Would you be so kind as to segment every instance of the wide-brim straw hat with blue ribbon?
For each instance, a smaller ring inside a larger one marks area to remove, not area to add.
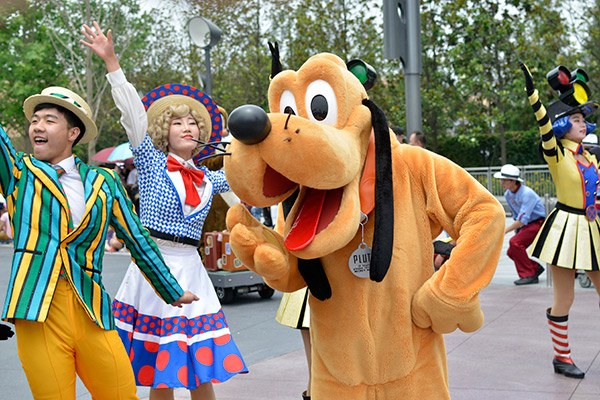
[[[23,110],[28,121],[31,121],[36,106],[43,103],[55,104],[71,111],[81,120],[86,130],[78,143],[85,144],[97,137],[98,131],[95,123],[92,117],[92,111],[87,102],[77,94],[68,89],[62,87],[54,86],[45,89],[39,94],[33,95],[27,98],[23,104]]]
[[[216,104],[210,96],[193,86],[175,83],[170,83],[156,87],[141,98],[147,112],[148,122],[150,126],[155,119],[162,115],[168,107],[184,104],[197,113],[202,119],[209,134],[209,142],[220,141],[222,132],[222,117]],[[195,158],[195,161],[206,157],[215,151],[212,147],[206,145]]]

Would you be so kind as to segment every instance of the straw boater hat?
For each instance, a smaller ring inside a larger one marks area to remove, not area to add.
[[[42,90],[41,94],[32,95],[25,100],[23,104],[23,110],[26,117],[30,122],[36,106],[43,103],[48,103],[57,105],[65,108],[74,113],[82,122],[85,128],[79,143],[83,144],[87,143],[98,136],[98,131],[95,123],[92,118],[92,113],[91,109],[85,100],[75,93],[65,88],[54,86]]]
[[[165,111],[168,107],[182,104],[186,105],[196,112],[202,119],[205,127],[209,133],[209,142],[218,141],[221,139],[222,124],[222,118],[218,107],[210,97],[195,87],[182,84],[172,83],[159,86],[147,93],[142,99],[142,101],[147,111],[148,121],[149,125]],[[201,159],[211,154],[215,150],[210,147],[205,147],[199,154],[197,158]]]
[[[500,172],[496,172],[493,176],[498,179],[514,180],[519,182],[523,182],[523,180],[520,176],[520,169],[512,164],[507,164],[501,167]]]

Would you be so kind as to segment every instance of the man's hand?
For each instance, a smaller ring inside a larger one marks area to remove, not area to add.
[[[11,328],[7,325],[3,324],[0,324],[0,340],[6,340],[10,338],[14,335],[14,333]]]
[[[81,39],[80,43],[91,49],[95,53],[104,61],[108,72],[114,72],[120,68],[119,62],[114,49],[114,45],[111,30],[108,30],[107,34],[105,35],[98,23],[94,20],[93,25],[93,29],[89,26],[85,24],[82,27],[81,32],[87,40]]]
[[[181,308],[183,304],[189,304],[195,301],[199,300],[200,299],[196,295],[191,292],[186,290],[182,296],[176,301],[170,304],[173,306]]]

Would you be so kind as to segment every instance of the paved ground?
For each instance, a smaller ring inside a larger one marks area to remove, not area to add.
[[[554,374],[551,364],[552,348],[546,327],[545,310],[552,302],[552,288],[547,286],[545,272],[537,285],[517,287],[512,283],[517,277],[512,263],[505,255],[507,244],[505,239],[504,251],[492,283],[481,294],[481,301],[486,320],[481,330],[471,334],[456,332],[446,336],[450,387],[453,400],[596,400],[600,398],[600,311],[598,307],[598,298],[594,289],[584,289],[576,282],[576,299],[570,318],[570,328],[573,356],[578,366],[587,373],[586,379],[579,381]],[[305,360],[299,335],[296,331],[278,325],[273,320],[280,296],[277,292],[273,299],[264,301],[253,294],[246,295],[237,303],[224,307],[235,338],[250,368],[250,374],[236,377],[215,387],[218,400],[301,400],[300,394],[305,388],[307,377]],[[31,399],[16,353],[15,344],[14,339],[0,345],[0,399]],[[114,293],[122,276],[125,266],[105,270],[105,282],[110,293]],[[0,264],[5,267],[10,255],[6,247],[0,247]],[[91,398],[83,386],[79,383],[77,399],[84,400]],[[189,399],[188,392],[176,389],[176,399]],[[138,394],[143,400],[148,398],[148,389],[140,388]],[[122,257],[124,266],[129,257]],[[118,256],[111,256],[113,264]],[[5,287],[0,287],[0,293],[4,293]],[[4,284],[0,274],[0,286]]]
[[[570,317],[570,331],[573,356],[578,366],[587,373],[585,380],[570,379],[554,373],[551,365],[552,349],[544,310],[552,304],[552,288],[547,285],[545,272],[540,278],[540,284],[516,287],[512,282],[518,278],[511,260],[506,256],[507,240],[505,240],[503,254],[492,282],[481,294],[481,301],[486,320],[484,326],[477,332],[469,334],[458,332],[446,335],[450,388],[452,400],[599,400],[600,393],[600,313],[596,291],[592,288],[584,288],[576,281],[576,298]],[[228,382],[214,386],[219,400],[275,399],[280,400],[300,400],[307,381],[306,365],[303,350],[297,350],[250,365],[250,374],[235,377]],[[176,399],[186,399],[190,396],[183,390],[176,390]]]

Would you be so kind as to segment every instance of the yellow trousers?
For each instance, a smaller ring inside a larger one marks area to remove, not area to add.
[[[66,280],[60,279],[52,303],[47,320],[43,323],[19,319],[15,320],[18,354],[34,398],[38,400],[75,400],[76,392],[76,373],[80,378],[95,400],[122,400],[137,399],[135,381],[130,362],[120,338],[115,330],[106,331],[100,328],[90,319],[80,304],[72,288]]]

